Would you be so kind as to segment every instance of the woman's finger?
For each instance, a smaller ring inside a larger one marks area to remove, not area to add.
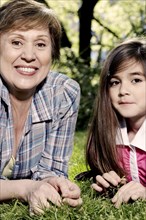
[[[65,203],[73,207],[75,207],[81,205],[82,205],[83,202],[81,198],[77,199],[65,198],[63,199],[63,203]]]

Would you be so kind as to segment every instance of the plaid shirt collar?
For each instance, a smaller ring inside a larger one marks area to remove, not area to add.
[[[32,106],[29,114],[29,120],[32,120],[31,123],[35,123],[37,122],[50,120],[54,117],[52,117],[52,113],[50,107],[50,102],[51,96],[44,101],[43,90],[40,91],[34,95],[32,103]],[[10,101],[9,92],[7,88],[3,83],[1,77],[0,80],[0,97],[7,106],[10,106]],[[32,119],[30,119],[31,116]],[[0,103],[1,105],[1,101]]]

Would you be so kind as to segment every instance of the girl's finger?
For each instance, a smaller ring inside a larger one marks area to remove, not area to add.
[[[110,171],[109,173],[104,173],[103,176],[104,179],[114,186],[117,186],[119,182],[117,179],[117,176],[115,172]]]
[[[104,176],[98,175],[96,177],[96,181],[97,185],[103,187],[108,188],[110,185],[106,179],[105,180]]]
[[[110,171],[109,174],[110,175],[112,175],[110,176],[114,178],[112,179],[115,179],[118,183],[121,182],[121,179],[118,174],[114,171]]]
[[[103,187],[102,187],[97,184],[93,183],[91,186],[91,188],[92,188],[97,191],[100,192],[104,191],[103,190]]]

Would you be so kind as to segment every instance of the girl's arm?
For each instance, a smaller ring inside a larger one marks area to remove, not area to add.
[[[108,172],[110,173],[105,173],[101,176],[102,175],[97,175],[96,178],[96,183],[94,183],[92,184],[92,188],[99,192],[102,192],[105,188],[109,188],[112,184],[112,186],[117,186],[120,182],[121,184],[122,179],[118,176],[116,172],[112,171]]]
[[[144,187],[141,183],[133,181],[126,183],[126,180],[122,178],[121,178],[113,171],[108,172],[110,173],[104,173],[101,177],[100,175],[96,176],[96,183],[92,184],[92,188],[99,192],[101,192],[105,189],[107,189],[111,186],[118,186],[119,183],[123,183],[123,186],[119,188],[117,193],[116,193],[112,199],[112,201],[117,209],[118,208],[119,208],[122,203],[126,203],[131,199],[135,201],[135,200],[140,199],[146,199],[146,187]]]
[[[146,187],[145,187],[140,183],[138,182],[132,181],[124,185],[120,188],[116,194],[112,199],[112,201],[114,204],[116,208],[120,208],[119,207],[122,203],[126,203],[131,199],[135,201],[135,200],[140,199],[146,199]]]

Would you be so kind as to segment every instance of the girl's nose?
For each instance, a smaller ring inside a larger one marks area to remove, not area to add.
[[[119,96],[129,95],[130,94],[129,87],[127,84],[128,83],[121,83],[119,90]]]
[[[31,62],[35,60],[36,58],[34,47],[31,45],[26,45],[28,46],[24,45],[26,46],[24,47],[22,52],[21,59],[25,60],[27,62]]]

